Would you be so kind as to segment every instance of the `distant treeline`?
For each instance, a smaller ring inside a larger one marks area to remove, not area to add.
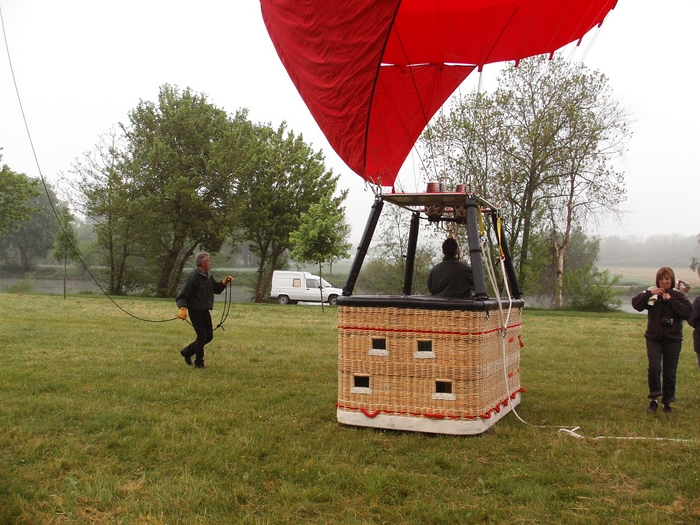
[[[697,236],[683,236],[676,234],[651,236],[646,238],[636,237],[621,238],[616,236],[607,237],[601,239],[599,255],[597,265],[602,268],[623,266],[628,267],[658,267],[665,266],[686,268],[690,266],[691,258],[700,256],[700,247]]]

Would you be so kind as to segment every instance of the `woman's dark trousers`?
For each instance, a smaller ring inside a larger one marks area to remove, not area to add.
[[[649,398],[656,399],[660,394],[662,403],[669,403],[675,400],[676,376],[682,341],[671,341],[665,340],[661,342],[652,341],[648,339],[646,341],[648,361],[648,374]]]

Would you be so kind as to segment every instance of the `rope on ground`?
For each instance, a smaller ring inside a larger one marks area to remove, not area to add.
[[[71,249],[76,257],[100,291],[105,296],[120,310],[124,313],[133,318],[144,322],[157,323],[168,322],[178,320],[177,316],[166,319],[148,319],[137,316],[128,311],[115,301],[109,293],[104,288],[90,270],[77,250],[60,219],[56,207],[53,202],[39,162],[22,102],[14,71],[2,14],[2,10],[0,8],[0,27],[2,28],[3,38],[8,59],[11,75],[23,122],[35,163],[43,186],[54,215],[60,228],[64,235],[71,245]],[[217,328],[221,327],[223,331],[223,324],[228,316],[228,310],[230,310],[230,300],[227,309]]]
[[[510,395],[507,370],[507,340],[508,324],[512,308],[512,299],[508,284],[508,280],[503,257],[499,257],[501,270],[503,275],[505,289],[509,302],[507,315],[504,316],[504,311],[494,268],[487,239],[483,235],[482,240],[482,250],[485,254],[487,272],[497,300],[501,322],[503,371],[506,396]],[[584,440],[617,440],[650,441],[689,442],[696,442],[696,439],[652,437],[645,437],[635,436],[631,437],[617,436],[597,436],[593,438],[587,438],[579,433],[580,426],[571,427],[546,425],[533,425],[524,420],[518,413],[515,406],[511,406],[511,410],[518,420],[526,425],[542,428],[559,428],[557,433]]]

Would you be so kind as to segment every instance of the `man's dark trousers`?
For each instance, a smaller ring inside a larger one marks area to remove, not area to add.
[[[189,344],[183,351],[183,355],[191,356],[195,356],[195,366],[200,366],[204,365],[204,346],[213,340],[213,329],[211,316],[209,310],[188,310],[189,317],[197,336],[196,340]]]

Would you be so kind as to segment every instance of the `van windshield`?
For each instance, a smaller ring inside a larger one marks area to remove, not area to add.
[[[324,288],[329,287],[333,287],[333,285],[332,285],[324,279],[321,279],[322,284]]]

